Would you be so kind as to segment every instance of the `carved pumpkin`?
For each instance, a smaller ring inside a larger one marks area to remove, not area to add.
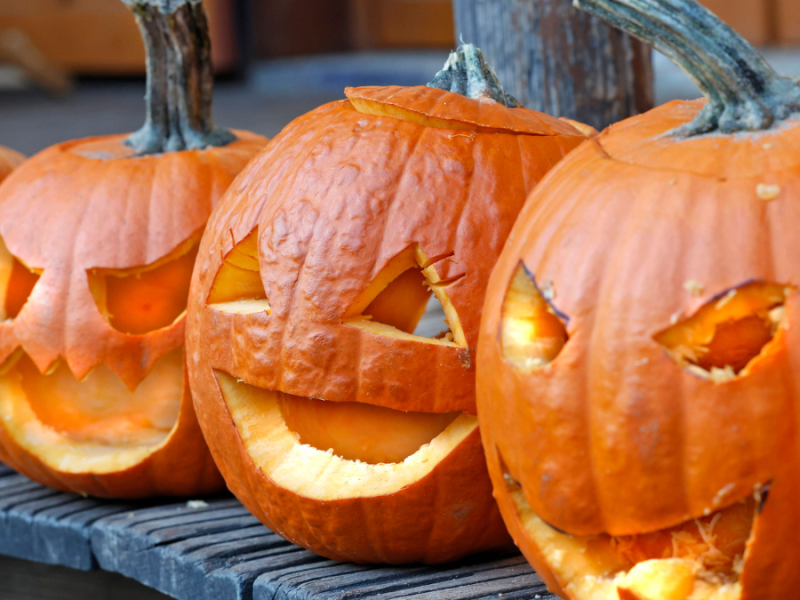
[[[14,172],[0,189],[0,290],[2,321],[0,325],[0,459],[34,480],[60,489],[106,497],[140,497],[158,494],[193,494],[217,490],[223,485],[197,425],[184,372],[183,346],[186,301],[195,255],[208,215],[230,183],[266,140],[251,133],[214,129],[210,116],[211,75],[206,23],[201,3],[179,0],[169,3],[141,0],[132,2],[148,49],[148,117],[144,128],[129,138],[119,135],[66,142],[42,151]]]
[[[685,68],[708,97],[707,101],[674,102],[613,126],[567,158],[531,196],[491,279],[482,323],[478,357],[478,406],[488,463],[499,505],[514,539],[554,592],[572,600],[738,600],[794,598],[800,588],[800,510],[796,507],[800,491],[800,397],[793,378],[800,372],[800,329],[797,325],[800,243],[794,228],[800,218],[800,161],[794,147],[800,142],[800,89],[795,82],[777,75],[752,47],[693,0],[578,0],[576,4],[645,39]]]
[[[211,221],[201,246],[188,312],[187,355],[197,413],[212,452],[231,490],[263,523],[287,539],[328,557],[359,562],[444,562],[472,552],[502,547],[510,543],[492,498],[475,417],[473,353],[487,278],[528,192],[555,163],[585,138],[571,125],[513,105],[473,46],[452,56],[431,87],[347,88],[347,100],[331,103],[293,121],[239,176]],[[414,333],[432,293],[441,301],[450,328],[434,339]],[[467,68],[474,75],[465,88]]]

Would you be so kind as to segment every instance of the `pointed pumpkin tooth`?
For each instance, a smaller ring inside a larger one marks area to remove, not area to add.
[[[695,561],[686,559],[657,559],[642,562],[638,564],[625,575],[621,577],[617,585],[617,589],[620,600],[686,600],[692,593],[697,572],[699,568]]]

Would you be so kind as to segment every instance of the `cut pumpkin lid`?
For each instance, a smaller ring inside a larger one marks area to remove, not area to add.
[[[523,108],[508,108],[497,102],[489,99],[474,100],[457,93],[426,86],[403,87],[399,86],[345,88],[345,94],[355,109],[363,113],[392,117],[428,126],[491,133],[508,133],[541,136],[568,136],[583,137],[582,133],[567,122],[536,111]]]

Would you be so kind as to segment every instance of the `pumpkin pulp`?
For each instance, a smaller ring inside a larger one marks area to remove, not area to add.
[[[759,494],[707,515],[660,531],[626,536],[613,536],[606,534],[586,536],[572,536],[555,529],[542,520],[530,507],[518,482],[505,469],[504,474],[505,490],[512,500],[519,523],[540,551],[564,590],[576,600],[739,600],[742,592],[740,579],[748,540],[751,536],[759,507]]]
[[[655,335],[654,338],[676,362],[694,374],[710,380],[723,381],[746,374],[750,365],[758,358],[784,325],[786,296],[793,290],[788,286],[758,281],[734,288],[703,305],[696,313]]]

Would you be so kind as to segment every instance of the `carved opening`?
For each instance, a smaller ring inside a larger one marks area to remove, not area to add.
[[[41,275],[41,270],[36,270],[29,267],[9,252],[2,239],[0,239],[0,291],[2,292],[3,302],[0,306],[0,320],[15,319],[26,303]]]
[[[528,272],[524,265],[520,264],[513,278],[503,303],[500,330],[500,339],[504,357],[521,370],[528,372],[547,366],[557,357],[568,340],[568,336],[565,324],[569,319],[558,311],[552,303],[555,293],[551,284],[540,287],[532,274]]]
[[[399,463],[443,432],[461,413],[455,412],[438,414],[418,412],[405,412],[382,407],[352,402],[331,402],[279,393],[279,406],[287,427],[297,435],[299,442],[324,451],[331,450],[333,454],[348,460],[357,460],[370,464]]]
[[[261,277],[258,258],[258,232],[255,228],[250,234],[241,241],[224,257],[222,265],[216,275],[206,303],[215,310],[235,314],[250,314],[262,312],[270,313],[270,307]]]
[[[694,374],[711,381],[722,382],[747,374],[748,370],[763,354],[785,325],[785,299],[794,288],[781,284],[756,281],[744,284],[717,296],[705,304],[691,316],[656,334],[654,338],[676,362]]]
[[[740,577],[743,569],[747,544],[752,534],[763,496],[761,489],[728,507],[705,516],[659,531],[623,536],[603,534],[588,536],[573,536],[560,531],[543,521],[533,510],[525,498],[521,485],[511,474],[501,458],[506,493],[512,497],[521,525],[542,551],[546,560],[564,585],[568,585],[576,600],[710,600],[724,597],[733,600],[741,597]]]
[[[368,405],[354,409],[351,403],[327,403],[321,400],[311,401],[251,385],[221,371],[214,371],[221,395],[248,454],[258,468],[280,487],[306,497],[327,501],[390,495],[418,482],[430,473],[471,435],[475,434],[478,426],[477,417],[461,412],[438,435],[434,434],[451,416],[434,414],[404,413],[400,411],[373,412]],[[345,411],[338,417],[338,407]]]
[[[344,316],[344,324],[385,336],[460,347],[467,347],[466,339],[456,310],[447,294],[447,288],[463,278],[464,274],[445,280],[441,279],[432,264],[418,247],[412,247],[393,259],[360,295]],[[434,325],[438,315],[443,316],[444,329]]]
[[[89,286],[99,310],[108,323],[117,331],[137,335],[145,334],[171,325],[184,314],[187,306],[189,289],[201,233],[197,233],[162,258],[148,265],[126,269],[93,268],[87,271]]]
[[[147,377],[132,392],[106,365],[99,365],[79,382],[64,361],[59,361],[45,374],[41,373],[31,359],[24,353],[18,353],[13,365],[0,378],[0,412],[5,430],[21,447],[54,469],[69,473],[107,473],[120,472],[140,463],[160,447],[170,436],[177,421],[184,391],[183,350],[178,348],[158,359]]]

